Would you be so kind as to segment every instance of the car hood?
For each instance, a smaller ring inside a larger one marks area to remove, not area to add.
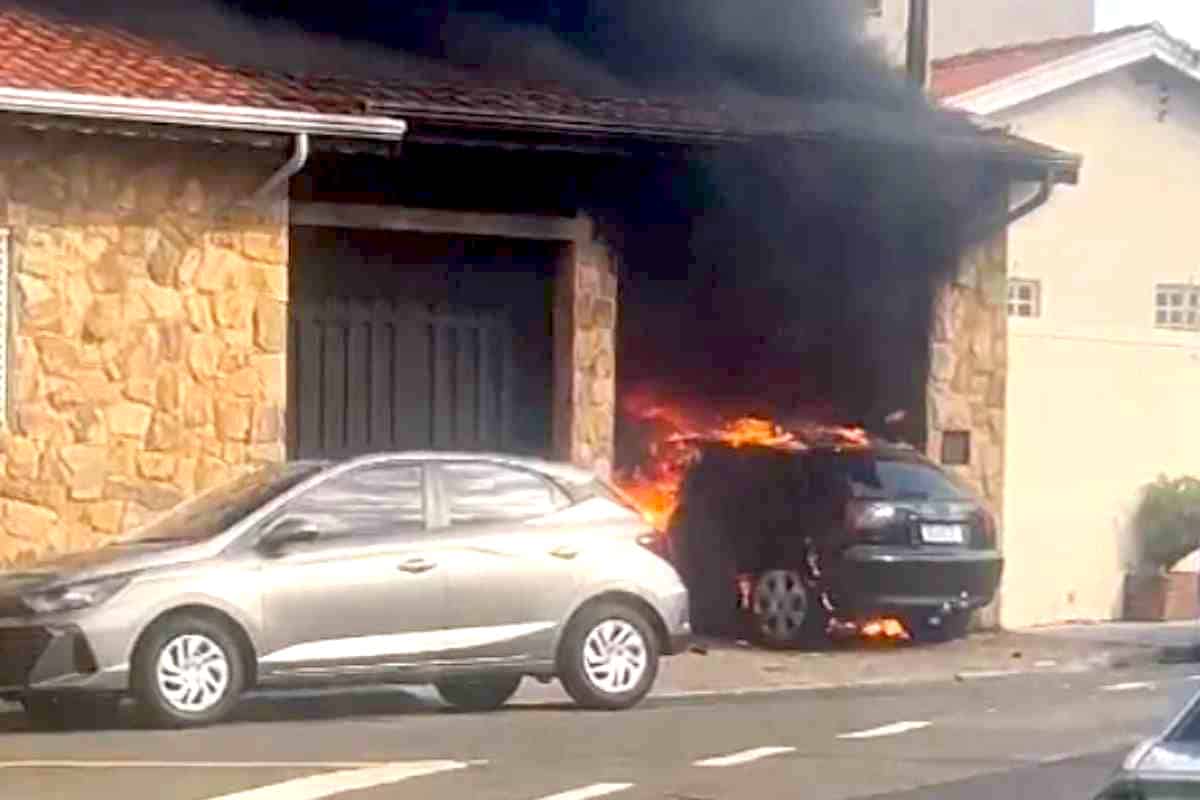
[[[1188,777],[1194,780],[1200,780],[1200,742],[1157,742],[1143,746],[1144,751],[1130,759],[1131,763],[1127,763],[1126,769],[1141,774],[1149,773],[1156,774],[1170,773],[1176,777]]]
[[[62,582],[84,580],[194,561],[209,556],[208,547],[194,542],[148,542],[129,541],[111,544],[97,550],[53,557],[15,571],[0,574],[0,593],[7,594],[17,591],[25,591]]]

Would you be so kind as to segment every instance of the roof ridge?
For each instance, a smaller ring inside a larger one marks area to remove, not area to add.
[[[1036,40],[1030,40],[992,48],[982,48],[941,59],[936,59],[931,63],[934,68],[946,69],[1001,55],[1005,55],[1017,52],[1038,49],[1052,49],[1066,45],[1089,42],[1097,43],[1151,30],[1155,30],[1166,35],[1164,28],[1157,22],[1126,26],[1106,31]]]

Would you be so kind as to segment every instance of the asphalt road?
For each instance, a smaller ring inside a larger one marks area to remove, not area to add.
[[[142,796],[175,800],[285,800],[411,798],[469,798],[473,800],[586,800],[590,797],[687,799],[803,797],[807,800],[874,797],[957,800],[1012,797],[1088,798],[1137,739],[1154,732],[1200,685],[1198,667],[1172,666],[1067,674],[1033,674],[890,688],[812,691],[654,701],[627,713],[588,713],[555,704],[520,704],[492,714],[452,713],[424,693],[399,690],[280,695],[250,699],[235,722],[207,729],[163,733],[141,730],[128,718],[109,729],[55,734],[29,732],[18,713],[0,713],[0,795],[7,800],[116,800]]]

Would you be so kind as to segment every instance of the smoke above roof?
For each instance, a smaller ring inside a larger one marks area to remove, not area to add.
[[[749,396],[776,412],[835,402],[851,415],[890,411],[922,393],[933,290],[949,277],[967,243],[965,218],[1000,191],[983,166],[962,159],[949,166],[927,135],[944,117],[861,40],[862,7],[853,0],[411,0],[349,0],[321,5],[195,0],[187,5],[148,0],[111,4],[40,0],[33,7],[163,40],[227,63],[285,72],[435,82],[473,76],[562,86],[583,94],[688,97],[752,114],[766,101],[820,109],[833,128],[865,135],[831,144],[765,142],[699,156],[644,172],[641,183],[614,193],[614,208],[593,210],[617,219],[622,229],[621,380],[627,383],[664,382],[684,392]]]

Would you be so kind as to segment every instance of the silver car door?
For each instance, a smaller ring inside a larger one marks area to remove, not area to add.
[[[426,520],[423,467],[399,461],[361,465],[333,477],[292,501],[264,535],[302,534],[290,543],[260,546],[264,580],[263,604],[266,646],[262,661],[268,667],[330,666],[387,662],[421,662],[437,649],[436,640],[445,623],[446,574],[430,550]],[[316,538],[304,540],[305,531]]]
[[[446,565],[448,634],[458,633],[453,658],[535,658],[548,657],[555,630],[570,606],[578,586],[575,549],[560,527],[537,524],[563,507],[567,501],[553,485],[537,473],[483,461],[440,463],[433,467],[440,505],[438,538]]]

